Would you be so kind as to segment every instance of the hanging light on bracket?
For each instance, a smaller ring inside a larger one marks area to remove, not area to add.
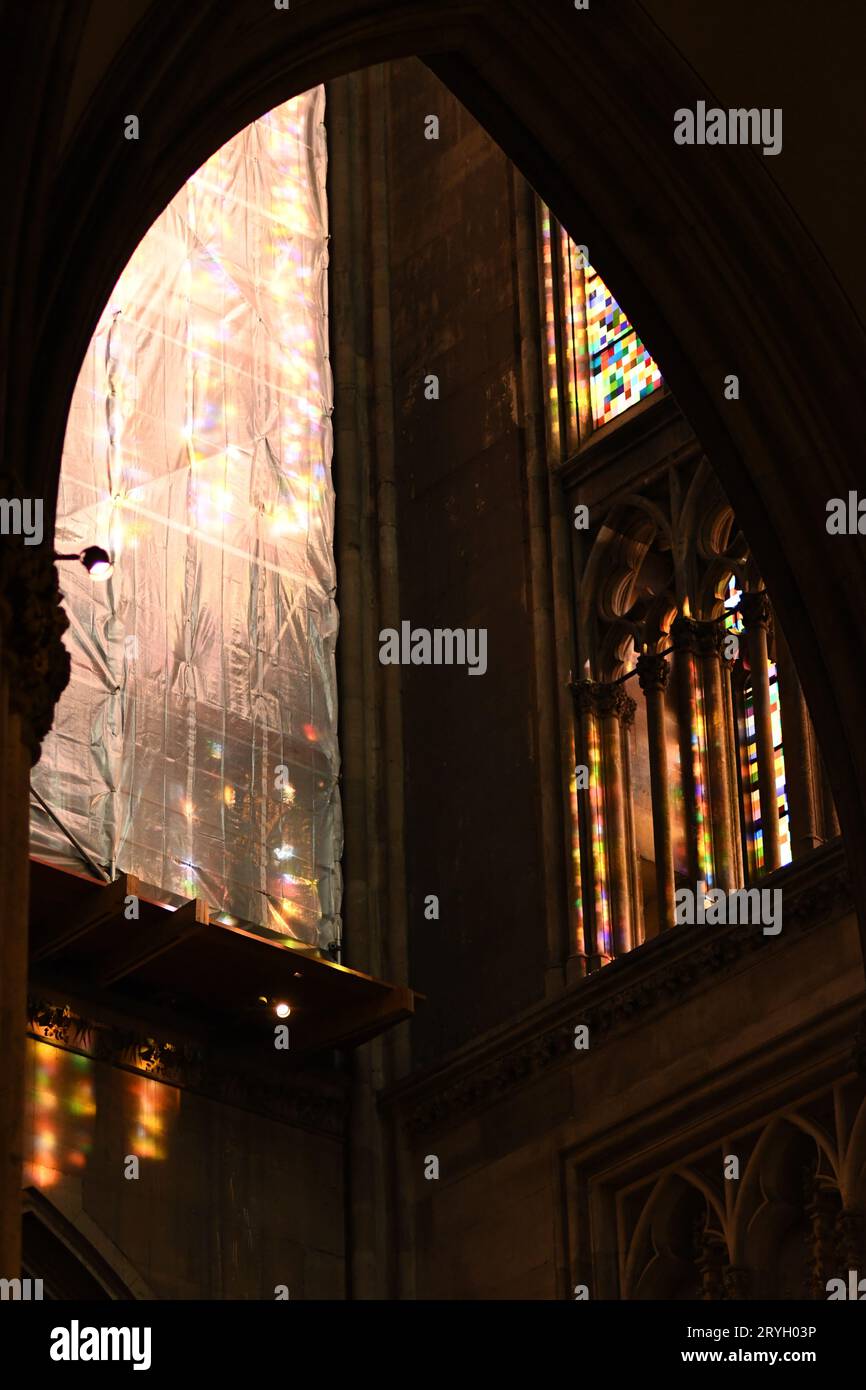
[[[107,580],[113,572],[113,564],[109,555],[102,547],[91,545],[79,552],[65,553],[55,553],[53,557],[55,561],[66,561],[77,560],[86,568],[92,580],[97,581]]]

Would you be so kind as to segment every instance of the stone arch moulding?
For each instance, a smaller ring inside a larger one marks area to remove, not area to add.
[[[841,287],[774,181],[768,161],[743,148],[680,148],[673,143],[673,110],[714,96],[636,0],[594,5],[588,12],[526,0],[394,0],[295,0],[287,13],[256,0],[193,0],[183,7],[129,7],[138,20],[103,71],[72,84],[89,24],[86,5],[16,14],[14,51],[32,44],[51,80],[30,81],[25,64],[10,71],[9,97],[28,136],[10,154],[6,189],[20,189],[9,231],[15,276],[6,324],[9,346],[4,471],[19,469],[53,514],[67,408],[89,337],[117,276],[148,227],[187,177],[229,136],[271,107],[312,85],[377,61],[419,55],[485,126],[591,257],[642,333],[718,472],[749,540],[791,643],[817,727],[831,732],[823,747],[845,835],[862,925],[866,903],[866,740],[862,735],[861,694],[866,678],[858,602],[866,587],[866,554],[856,540],[826,535],[826,501],[857,487],[860,451],[856,365],[866,359],[863,329]],[[124,117],[134,109],[142,132],[137,143],[122,139]],[[724,400],[724,376],[739,373],[740,401]],[[619,67],[630,79],[613,83],[608,74]]]
[[[64,1200],[52,1201],[34,1185],[23,1191],[23,1267],[34,1277],[43,1278],[50,1297],[58,1299],[113,1300],[153,1300],[154,1294],[129,1261],[97,1225],[79,1208]]]

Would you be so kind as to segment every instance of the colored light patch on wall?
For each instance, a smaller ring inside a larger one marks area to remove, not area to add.
[[[96,1106],[92,1060],[28,1037],[26,1044],[26,1133],[23,1172],[24,1183],[45,1189],[53,1186],[65,1176],[80,1174],[86,1168],[92,1148]]]
[[[180,1091],[147,1076],[127,1074],[124,1079],[125,1090],[124,1105],[127,1136],[126,1153],[135,1155],[140,1159],[162,1160],[167,1157],[170,1126],[180,1107]]]
[[[582,949],[584,940],[583,886],[582,881],[580,843],[578,794],[575,762],[576,756],[575,741],[573,731],[570,740],[570,755],[572,771],[569,783],[569,794],[571,822],[572,865],[575,923],[575,930],[577,949]]]
[[[610,900],[608,881],[601,753],[600,740],[595,722],[592,718],[589,722],[588,745],[589,790],[592,820],[592,853],[595,893],[596,925],[596,949],[609,957],[613,954]]]
[[[541,237],[545,348],[545,372],[548,412],[548,434],[551,451],[555,457],[559,455],[561,439],[558,379],[558,360],[556,326],[556,304],[554,288],[552,257],[552,234],[550,213],[545,210],[541,218]]]

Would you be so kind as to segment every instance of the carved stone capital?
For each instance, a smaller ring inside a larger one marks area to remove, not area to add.
[[[600,718],[617,717],[627,728],[634,719],[636,708],[635,701],[628,696],[621,683],[596,682],[589,680],[583,680],[573,684],[572,688],[577,709],[581,716],[592,713]]]
[[[638,657],[637,666],[638,678],[641,689],[645,692],[662,692],[666,689],[670,673],[670,666],[665,657],[659,654],[647,652],[642,654]]]
[[[8,536],[0,539],[0,641],[2,645],[2,664],[9,683],[11,708],[21,719],[23,737],[34,764],[38,761],[41,743],[51,726],[56,703],[69,680],[70,657],[61,639],[69,621],[62,607],[57,572],[50,547],[25,545],[21,537]]]
[[[595,699],[594,692],[597,684],[589,679],[582,679],[573,683],[571,687],[576,710],[581,717],[595,713]]]
[[[700,649],[699,640],[699,632],[700,624],[692,618],[679,615],[671,625],[670,632],[671,642],[676,654],[689,653],[697,655]]]
[[[604,683],[599,683],[596,696],[598,713],[603,718],[616,717],[626,728],[632,723],[636,710],[635,700],[628,696],[622,684]]]
[[[747,632],[761,626],[766,632],[771,625],[772,617],[772,610],[766,589],[742,593],[740,603],[740,612]]]
[[[697,640],[698,654],[705,658],[720,656],[725,635],[725,630],[721,623],[710,621],[702,621],[697,623]]]

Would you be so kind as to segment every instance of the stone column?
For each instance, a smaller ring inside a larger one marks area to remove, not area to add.
[[[715,622],[699,623],[698,637],[705,704],[705,722],[710,811],[713,849],[714,885],[727,892],[738,887],[737,870],[738,864],[731,813],[731,752],[728,710],[723,681],[728,677],[723,667],[722,648],[725,636],[722,624]]]
[[[838,1277],[846,1278],[848,1270],[858,1270],[861,1278],[866,1272],[866,1215],[860,1211],[842,1210],[837,1215],[835,1232],[836,1242],[836,1256],[839,1268],[833,1272]]]
[[[514,170],[516,280],[520,326],[520,351],[522,383],[520,417],[526,470],[533,644],[538,741],[537,748],[539,810],[542,843],[543,881],[547,938],[546,993],[555,993],[564,986],[566,962],[575,951],[576,924],[571,887],[572,842],[567,778],[567,744],[560,727],[560,677],[566,656],[558,639],[556,619],[563,616],[555,601],[550,475],[545,439],[546,404],[541,362],[540,311],[537,289],[538,249],[535,238],[535,196],[526,181]]]
[[[25,1032],[27,998],[29,879],[29,781],[31,765],[38,760],[41,741],[50,727],[56,701],[69,678],[69,658],[60,637],[68,622],[61,608],[57,576],[49,548],[24,546],[17,538],[7,537],[0,542],[0,890],[3,904],[0,913],[0,1278],[19,1278],[21,1270],[21,1193],[24,1109]],[[23,496],[20,485],[0,478],[2,496]]]
[[[596,683],[586,678],[572,684],[576,716],[575,725],[576,762],[589,768],[589,788],[577,791],[577,805],[580,839],[584,937],[583,946],[588,971],[593,971],[612,959],[612,941],[605,940],[605,913],[610,911],[609,885],[605,852],[605,840],[597,832],[598,822],[604,818],[604,795],[601,736],[596,705]]]
[[[724,1242],[716,1233],[705,1230],[698,1234],[698,1253],[695,1263],[700,1278],[701,1288],[700,1298],[704,1301],[721,1301],[724,1296],[724,1271],[728,1256]]]
[[[623,745],[624,732],[634,719],[636,704],[625,692],[621,684],[598,684],[596,698],[601,727],[604,764],[604,794],[607,856],[610,882],[610,896],[615,956],[627,953],[635,944],[635,915],[632,899],[631,851],[626,800],[629,794]]]
[[[688,616],[680,615],[672,623],[670,633],[674,654],[674,675],[678,720],[682,785],[685,819],[686,844],[690,881],[694,886],[704,876],[700,850],[701,836],[708,834],[709,826],[700,818],[706,814],[706,807],[699,804],[698,789],[695,776],[695,754],[694,741],[697,737],[694,713],[694,693],[697,676],[696,664],[699,638],[698,624]]]
[[[822,828],[824,841],[838,837],[841,833],[833,796],[823,759],[818,748],[816,738],[815,744],[818,754],[818,758],[822,796]]]
[[[768,632],[771,619],[770,603],[765,590],[742,593],[740,611],[744,622],[751,672],[763,844],[763,872],[768,873],[779,867],[781,863],[778,806],[775,782],[775,759],[773,743],[768,667]]]
[[[838,1192],[819,1185],[811,1173],[808,1184],[807,1197],[804,1209],[811,1228],[807,1249],[808,1269],[806,1297],[818,1300],[826,1299],[826,1281],[836,1274],[835,1263],[836,1225],[840,1201]]]
[[[808,710],[786,639],[777,622],[775,631],[776,659],[778,674],[792,852],[795,860],[821,843],[821,790],[814,735]]]
[[[671,669],[664,656],[644,651],[638,659],[637,667],[639,683],[646,698],[657,900],[661,930],[673,927],[675,906],[675,884],[673,860],[673,841],[669,795],[669,785],[665,715],[665,693]]]

